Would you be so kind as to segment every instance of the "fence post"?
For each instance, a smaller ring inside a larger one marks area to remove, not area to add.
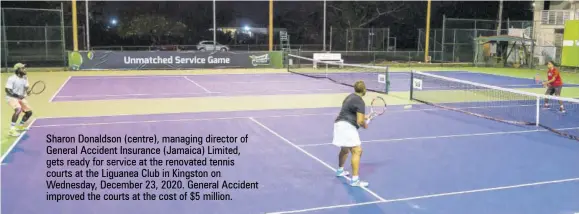
[[[455,62],[456,60],[455,52],[456,46],[456,29],[454,29],[453,36],[453,43],[452,58],[453,56],[452,61]]]
[[[61,41],[63,60],[63,65],[66,69],[67,63],[67,58],[65,34],[64,19],[63,9],[64,7],[62,1],[60,7],[61,26]]]
[[[349,33],[348,35],[349,29],[346,29],[346,38],[345,36],[346,40],[346,52],[348,52],[349,42],[349,38],[348,37]]]
[[[441,61],[444,62],[445,44],[445,32],[446,26],[445,28],[446,20],[446,16],[447,15],[443,14],[443,18],[442,31],[442,46]]]
[[[332,50],[332,44],[333,32],[333,28],[334,27],[330,26],[330,34],[329,49],[330,53]]]
[[[48,58],[48,36],[47,29],[48,27],[49,26],[45,25],[44,29],[44,33],[45,49],[45,60],[49,59]]]
[[[437,36],[437,31],[436,29],[432,30],[434,31],[433,44],[432,54],[429,54],[430,57],[429,62],[433,61],[432,60],[432,59],[436,60],[437,56],[436,52],[437,48],[436,50]],[[431,56],[435,55],[434,56],[434,57]]]
[[[3,33],[4,43],[4,61],[5,71],[8,72],[8,57],[7,57],[9,53],[8,52],[8,47],[6,30],[5,17],[5,10],[3,9],[1,9],[2,15],[1,14],[2,22]]]

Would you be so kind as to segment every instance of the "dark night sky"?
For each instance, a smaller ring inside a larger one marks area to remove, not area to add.
[[[111,18],[117,18],[121,22],[139,14],[148,14],[162,16],[182,22],[190,28],[194,26],[212,27],[212,1],[201,2],[197,1],[193,2],[126,2],[114,1],[100,2],[92,1],[90,5],[91,21],[91,42],[93,46],[100,45],[134,45],[134,40],[112,39],[117,37],[113,31],[105,31],[106,26]],[[245,1],[231,2],[217,1],[218,26],[242,27],[244,25],[267,27],[268,22],[269,1],[249,2]],[[425,28],[426,11],[426,2],[403,2],[410,7],[399,16],[400,20],[389,18],[384,18],[372,23],[372,27],[390,27],[391,33],[398,37],[398,43],[401,48],[416,47],[417,28]],[[498,2],[479,2],[469,1],[465,2],[433,1],[432,5],[431,28],[440,28],[442,24],[442,17],[444,13],[448,17],[488,19],[497,19]],[[323,2],[310,1],[306,2],[285,2],[275,2],[276,28],[286,22],[284,15],[291,11],[297,11],[302,10],[312,15],[306,21],[315,26],[322,27],[322,12]],[[504,7],[503,18],[514,20],[532,20],[531,1],[504,1]],[[61,2],[9,2],[3,1],[1,7],[57,8]],[[79,14],[79,25],[84,25],[84,0],[77,3]],[[65,22],[70,26],[70,2],[65,2]],[[176,43],[196,43],[188,40],[181,40]],[[294,29],[284,26],[280,27],[286,27],[291,34]],[[299,43],[299,41],[292,41],[292,43]],[[8,23],[6,25],[16,25]]]

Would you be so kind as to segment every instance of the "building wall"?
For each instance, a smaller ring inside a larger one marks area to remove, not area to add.
[[[535,57],[539,60],[539,63],[543,63],[548,60],[552,60],[559,61],[563,37],[562,31],[564,28],[564,24],[560,19],[561,15],[557,14],[557,24],[542,24],[543,14],[546,8],[544,7],[545,1],[539,0],[534,1],[533,32],[533,36],[536,41]],[[569,20],[579,20],[579,0],[563,0],[561,1],[550,1],[549,11],[569,11]],[[553,22],[554,17],[549,17],[549,22]],[[550,12],[554,14],[559,12]]]

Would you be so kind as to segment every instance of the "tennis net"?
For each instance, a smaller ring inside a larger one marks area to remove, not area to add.
[[[288,54],[286,62],[288,72],[318,79],[327,79],[336,83],[353,87],[355,82],[361,80],[365,82],[367,90],[380,93],[388,94],[389,90],[388,67],[373,66],[354,64],[348,64],[340,62],[328,61],[322,61],[304,57]]]
[[[411,80],[410,99],[426,104],[445,109],[464,113],[475,116],[516,125],[541,127],[564,137],[579,141],[579,99],[557,97],[504,88],[462,80],[416,71],[412,71],[411,76]],[[563,103],[565,111],[561,111],[559,102]],[[546,107],[545,103],[549,103]]]

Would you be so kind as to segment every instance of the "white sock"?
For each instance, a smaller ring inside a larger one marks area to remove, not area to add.
[[[342,171],[344,170],[344,167],[341,167],[337,170]]]
[[[352,179],[353,181],[357,181],[359,178],[359,176],[352,176]]]

